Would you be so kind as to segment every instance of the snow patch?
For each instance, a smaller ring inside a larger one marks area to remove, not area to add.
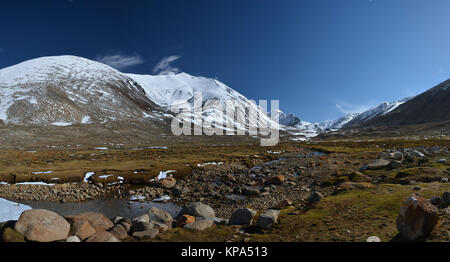
[[[64,127],[67,126],[71,126],[72,124],[73,123],[65,122],[52,122],[54,123],[50,123],[55,126],[60,126]]]
[[[32,209],[30,206],[25,205],[18,203],[12,202],[2,198],[0,198],[0,222],[4,222],[12,220],[18,220],[20,216],[24,211]]]

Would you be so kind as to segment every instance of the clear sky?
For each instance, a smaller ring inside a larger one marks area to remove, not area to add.
[[[279,99],[282,111],[295,114],[305,121],[319,121],[336,118],[348,112],[358,111],[385,101],[392,101],[423,92],[450,77],[450,0],[225,0],[131,0],[127,1],[61,0],[45,1],[2,0],[0,6],[0,68],[41,56],[70,54],[103,61],[125,72],[155,74],[164,71],[180,71],[199,76],[214,77],[251,99]]]

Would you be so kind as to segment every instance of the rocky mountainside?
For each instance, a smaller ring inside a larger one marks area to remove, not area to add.
[[[389,126],[404,125],[419,124],[435,122],[442,122],[450,120],[450,80],[447,80],[419,95],[403,103],[386,114],[373,118],[364,125],[369,126]]]
[[[296,116],[292,114],[288,114],[283,112],[280,110],[279,110],[275,113],[278,115],[279,123],[282,125],[290,127],[294,127],[300,124],[301,124],[302,121]],[[270,117],[270,112],[269,115]]]
[[[129,77],[106,65],[83,58],[70,56],[60,56],[58,57],[45,57],[31,60],[0,70],[0,119],[6,124],[29,125],[53,124],[60,125],[99,123],[114,120],[132,119],[141,118],[144,112],[151,112],[158,107],[146,96],[142,87]]]
[[[379,105],[375,107],[369,109],[357,115],[350,121],[343,126],[347,127],[351,127],[364,125],[366,123],[378,117],[384,116],[384,115],[388,114],[404,103],[410,100],[413,97],[408,97],[398,101],[390,102],[386,102]]]

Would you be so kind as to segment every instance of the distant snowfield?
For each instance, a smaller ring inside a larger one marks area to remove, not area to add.
[[[3,222],[11,220],[18,220],[18,219],[22,213],[23,212],[32,208],[29,206],[17,203],[6,200],[7,199],[0,198],[0,222]]]

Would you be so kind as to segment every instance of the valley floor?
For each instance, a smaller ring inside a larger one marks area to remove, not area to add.
[[[282,205],[278,223],[268,230],[260,230],[254,227],[216,225],[203,231],[192,231],[178,227],[160,234],[154,239],[135,239],[130,236],[125,241],[361,241],[365,241],[370,236],[376,235],[383,241],[401,241],[395,221],[401,206],[409,195],[417,193],[428,199],[450,191],[450,175],[449,152],[443,149],[450,146],[449,139],[430,139],[422,140],[388,139],[364,141],[329,141],[281,143],[273,148],[260,147],[247,141],[208,143],[190,143],[167,146],[163,144],[136,147],[126,146],[115,148],[76,147],[11,149],[0,151],[0,186],[0,198],[17,201],[79,202],[102,198],[130,199],[134,197],[143,202],[166,196],[170,197],[170,201],[180,206],[197,201],[211,205],[216,212],[216,216],[228,219],[238,209],[248,207],[261,212],[289,199],[288,204]],[[389,150],[400,151],[406,148],[430,151],[427,157],[404,162],[397,166],[366,167]],[[450,241],[450,210],[441,207],[439,221],[427,241]],[[173,174],[176,181],[176,190],[165,188],[153,180],[168,170],[174,170]],[[316,202],[309,199],[312,192],[317,192],[324,198]],[[26,182],[39,182],[56,185],[31,185]],[[90,172],[94,173],[87,183],[83,181]],[[436,146],[440,148],[438,152],[430,153]]]

